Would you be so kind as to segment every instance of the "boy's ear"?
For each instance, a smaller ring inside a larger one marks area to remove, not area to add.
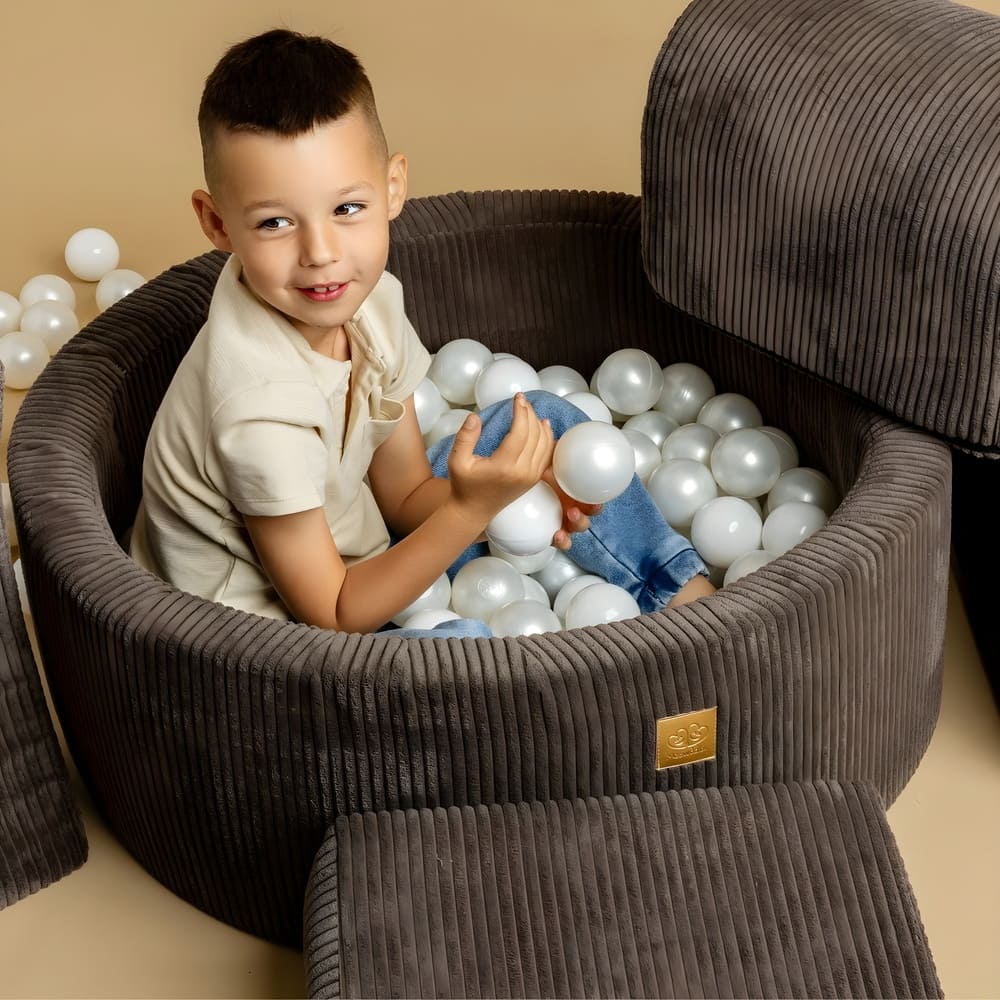
[[[218,249],[231,252],[233,248],[225,229],[223,220],[209,192],[200,189],[193,192],[191,200],[201,228],[211,243]]]
[[[396,218],[400,213],[405,202],[407,191],[407,172],[408,164],[405,155],[396,152],[389,160],[388,167],[388,216],[390,220]]]

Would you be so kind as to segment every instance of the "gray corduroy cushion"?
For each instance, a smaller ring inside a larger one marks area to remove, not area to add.
[[[864,785],[819,783],[725,788],[518,804],[357,814],[339,818],[315,860],[305,906],[305,956],[308,994],[314,997],[609,997],[918,997],[942,995],[912,890],[877,795]]]
[[[0,706],[0,910],[77,869],[87,858],[87,844],[81,816],[70,788],[69,778],[47,705],[22,614],[19,593],[10,558],[10,542],[5,518],[0,510]],[[0,366],[0,411],[3,398],[3,378]]]

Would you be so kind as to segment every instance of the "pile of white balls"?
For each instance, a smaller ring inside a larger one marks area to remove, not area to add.
[[[648,352],[630,347],[613,352],[599,365],[589,382],[575,369],[560,364],[539,370],[512,354],[495,354],[478,340],[460,339],[442,345],[414,396],[418,421],[427,447],[456,431],[468,414],[521,391],[544,389],[572,402],[591,418],[567,431],[557,443],[553,459],[554,476],[564,492],[585,503],[603,503],[619,495],[637,473],[667,522],[690,542],[708,566],[713,582],[722,587],[761,567],[821,528],[840,501],[831,479],[819,470],[800,466],[796,443],[782,429],[764,424],[755,402],[740,393],[717,393],[710,374],[692,363],[677,363],[662,367]],[[552,488],[541,482],[496,516],[486,530],[491,555],[468,561],[450,582],[446,574],[393,620],[399,627],[430,628],[449,619],[478,618],[498,636],[528,635],[637,617],[640,608],[625,590],[588,573],[548,543],[561,524],[562,508]]]
[[[81,328],[76,313],[76,294],[70,282],[57,274],[39,274],[24,283],[17,297],[0,290],[0,361],[3,365],[6,385],[19,390],[29,389],[50,359]],[[67,266],[72,275],[83,281],[96,282],[96,301],[99,311],[104,310],[144,283],[144,277],[133,270],[119,269],[119,246],[110,234],[101,229],[87,228],[75,232],[66,243],[64,255]]]

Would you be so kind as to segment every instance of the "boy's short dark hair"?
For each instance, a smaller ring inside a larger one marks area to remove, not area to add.
[[[387,156],[387,149],[370,82],[356,55],[326,38],[306,35],[284,29],[274,29],[233,45],[222,57],[206,81],[199,108],[198,120],[207,182],[211,183],[213,141],[218,130],[259,132],[293,137],[356,111],[361,113],[369,124],[377,151]]]

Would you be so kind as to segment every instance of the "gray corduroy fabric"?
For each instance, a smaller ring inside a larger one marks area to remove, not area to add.
[[[948,563],[951,455],[939,442],[882,416],[836,388],[659,303],[641,271],[638,198],[574,192],[485,192],[413,200],[393,227],[390,267],[404,282],[409,312],[428,347],[470,336],[541,365],[562,361],[589,369],[618,346],[645,347],[661,361],[701,362],[724,388],[750,393],[770,420],[794,434],[806,462],[826,468],[846,497],[829,524],[801,546],[706,602],[613,625],[522,639],[408,640],[342,634],[256,618],[177,592],[138,568],[116,542],[135,514],[145,434],[176,365],[202,322],[223,257],[214,253],[171,269],[102,314],[52,359],[21,408],[10,447],[10,469],[23,557],[44,659],[74,758],[117,837],[164,885],[225,921],[283,942],[299,941],[307,872],[325,831],[339,814],[364,810],[573,797],[757,781],[866,779],[892,800],[917,765],[937,719]],[[717,758],[662,773],[653,767],[656,719],[718,704]]]
[[[22,614],[19,593],[10,558],[10,541],[4,514],[0,511],[0,732],[0,910],[77,869],[87,858],[87,844],[80,812],[71,792],[68,774],[47,705]],[[4,384],[0,365],[0,412],[2,408]]]
[[[864,785],[819,783],[751,786],[518,804],[358,814],[339,818],[316,857],[305,905],[305,954],[308,994],[313,997],[639,997],[937,997],[941,991],[912,890],[877,795]]]

